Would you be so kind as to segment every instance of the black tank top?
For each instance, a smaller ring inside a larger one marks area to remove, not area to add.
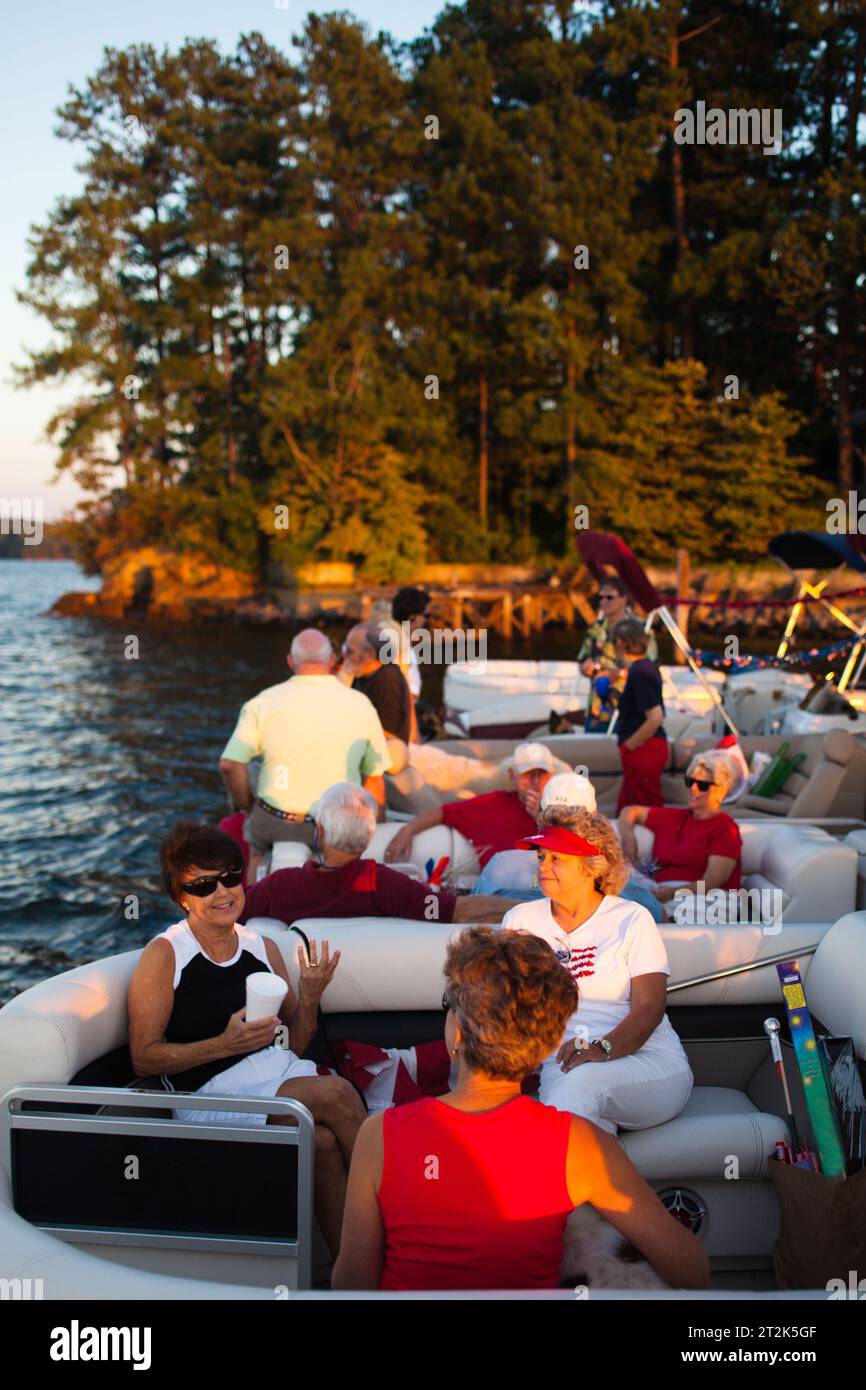
[[[184,920],[159,935],[172,943],[176,960],[173,1009],[165,1032],[165,1041],[180,1044],[196,1042],[220,1035],[225,1029],[231,1015],[246,1004],[246,977],[254,972],[272,971],[262,936],[244,927],[235,926],[239,946],[234,956],[224,963],[215,962],[207,956]],[[196,1091],[212,1078],[262,1048],[233,1054],[160,1079],[167,1090]]]

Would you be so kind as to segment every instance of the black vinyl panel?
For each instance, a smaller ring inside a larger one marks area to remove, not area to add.
[[[128,1046],[124,1045],[94,1060],[78,1071],[69,1084],[120,1087],[126,1086],[135,1078]]]
[[[354,1041],[387,1048],[409,1048],[417,1044],[441,1040],[444,1036],[445,1012],[440,1009],[427,1011],[349,1012],[320,1015],[318,1030],[304,1055],[322,1065],[329,1062],[329,1049],[341,1041]]]
[[[689,1006],[670,1006],[667,1011],[671,1024],[682,1040],[707,1040],[731,1038],[751,1038],[764,1036],[763,1022],[766,1018],[776,1017],[781,1024],[780,1035],[783,1040],[790,1041],[790,1034],[784,1005],[781,1001],[777,1004],[767,1003],[737,1005]]]
[[[12,1173],[15,1210],[31,1224],[120,1231],[288,1240],[297,1238],[297,1194],[298,1150],[292,1145],[175,1137],[16,1129],[12,1133]],[[126,1178],[130,1154],[138,1158],[138,1178]]]

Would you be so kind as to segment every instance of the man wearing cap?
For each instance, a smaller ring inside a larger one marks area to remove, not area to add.
[[[495,854],[487,863],[472,890],[473,894],[492,895],[523,901],[531,901],[544,897],[537,878],[537,856],[530,850],[513,848]],[[597,811],[595,788],[587,777],[577,772],[556,774],[546,784],[540,801],[539,816],[549,811],[555,816],[558,810],[569,811],[584,809],[592,813]],[[648,881],[641,882],[633,869],[630,878],[620,891],[621,898],[645,905],[657,922],[665,919],[665,910],[654,895]]]
[[[511,849],[522,836],[534,833],[543,791],[554,774],[555,762],[550,750],[540,743],[525,743],[516,748],[509,773],[511,789],[486,793],[467,800],[444,803],[423,812],[405,825],[392,839],[385,852],[386,861],[400,862],[409,858],[414,835],[439,824],[443,824],[462,833],[475,847],[481,868],[500,850]]]

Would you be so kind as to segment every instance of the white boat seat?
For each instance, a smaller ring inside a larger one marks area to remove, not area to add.
[[[458,831],[444,825],[439,825],[422,832],[414,837],[408,862],[423,870],[429,860],[433,859],[435,865],[442,857],[447,856],[449,861],[447,868],[448,874],[467,875],[476,875],[480,872],[477,854],[471,842]],[[402,827],[400,823],[384,822],[378,824],[369,848],[362,857],[384,863],[384,852],[393,837]]]
[[[851,831],[845,838],[845,843],[853,847],[858,854],[857,884],[857,896],[856,905],[857,909],[866,908],[866,829]]]
[[[723,1181],[731,1170],[730,1159],[737,1158],[739,1180],[767,1179],[766,1163],[776,1141],[788,1137],[785,1124],[778,1116],[761,1112],[744,1092],[732,1088],[696,1086],[683,1110],[675,1119],[651,1128],[621,1133],[619,1137],[628,1155],[648,1181],[672,1179],[674,1166],[681,1180]]]
[[[748,815],[750,811],[772,816],[821,817],[830,815],[835,798],[846,776],[847,767],[855,752],[855,742],[845,729],[831,729],[817,747],[811,742],[802,746],[806,756],[789,776],[780,791],[772,798],[752,793],[745,793],[737,803],[738,814]]]
[[[312,851],[311,847],[300,842],[278,841],[272,846],[270,862],[270,872],[288,868],[301,867],[308,859],[312,858]]]

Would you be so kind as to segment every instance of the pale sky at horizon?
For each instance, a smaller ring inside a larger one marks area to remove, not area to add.
[[[224,53],[233,49],[240,34],[259,30],[268,41],[288,51],[292,34],[300,32],[306,14],[346,9],[375,32],[383,28],[402,41],[420,35],[444,7],[444,0],[416,0],[410,7],[393,0],[352,0],[348,3],[314,4],[288,0],[288,8],[277,8],[275,0],[152,0],[140,7],[111,0],[78,0],[74,5],[58,0],[44,0],[43,4],[6,10],[1,29],[6,56],[0,114],[0,173],[7,196],[0,228],[0,397],[3,425],[0,437],[0,497],[42,498],[45,520],[55,520],[82,495],[68,476],[52,485],[56,448],[44,439],[44,425],[62,404],[76,398],[74,381],[59,389],[15,390],[11,384],[12,364],[24,361],[24,348],[40,348],[51,340],[47,323],[15,299],[15,290],[24,287],[30,225],[44,221],[58,196],[74,194],[83,183],[74,166],[82,150],[54,136],[55,109],[64,102],[69,84],[81,87],[98,68],[104,47],[124,48],[137,42],[175,49],[187,38],[213,38]]]

